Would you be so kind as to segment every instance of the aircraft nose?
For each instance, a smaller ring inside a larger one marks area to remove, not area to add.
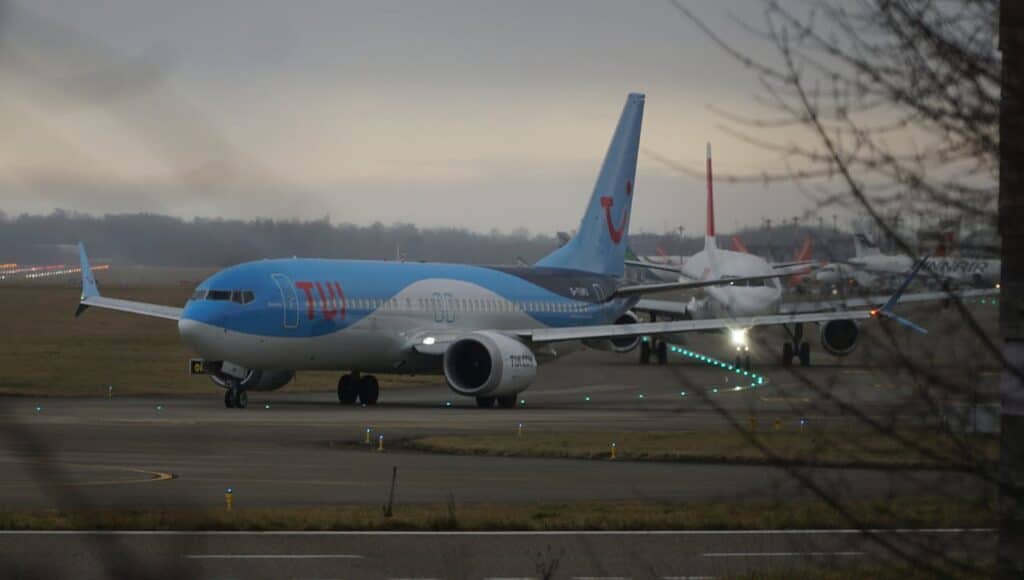
[[[179,334],[184,342],[193,349],[198,350],[198,343],[200,339],[201,329],[201,323],[193,319],[184,317],[178,320],[178,326]]]

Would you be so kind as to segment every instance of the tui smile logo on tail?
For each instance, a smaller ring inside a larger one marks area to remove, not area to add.
[[[624,211],[618,227],[615,227],[611,213],[611,209],[614,204],[614,198],[607,196],[602,196],[600,200],[601,205],[604,209],[606,221],[610,237],[615,244],[619,244],[623,238],[628,220],[629,210]],[[626,181],[626,192],[627,196],[631,196],[632,192],[631,182]]]

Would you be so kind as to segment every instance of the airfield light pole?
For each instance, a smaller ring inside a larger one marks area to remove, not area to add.
[[[1002,240],[1000,327],[1007,367],[1002,370],[1001,390],[1000,478],[1003,483],[999,500],[998,576],[1002,578],[1024,578],[1024,455],[1024,382],[1019,378],[1024,370],[1024,140],[1020,136],[1024,128],[1024,3],[1017,0],[1003,0],[1000,4],[1000,49],[1002,53],[1002,78],[999,153],[1000,157],[999,210],[998,224]]]

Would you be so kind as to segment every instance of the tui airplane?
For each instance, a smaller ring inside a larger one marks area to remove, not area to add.
[[[230,408],[246,407],[248,391],[280,389],[302,370],[344,370],[336,389],[341,404],[375,404],[380,394],[375,373],[442,373],[454,393],[474,398],[480,407],[515,407],[518,394],[529,387],[537,375],[538,364],[568,354],[581,345],[623,353],[638,347],[644,336],[773,324],[865,319],[881,315],[899,319],[891,311],[899,292],[884,307],[871,310],[642,323],[631,310],[645,293],[760,281],[766,276],[738,277],[725,280],[690,280],[656,284],[633,284],[625,281],[624,266],[645,95],[629,94],[576,235],[564,245],[532,266],[488,267],[458,264],[292,258],[248,262],[224,269],[200,283],[182,309],[101,296],[81,244],[82,292],[76,316],[88,308],[103,308],[176,321],[181,338],[201,357],[190,361],[191,372],[206,374],[225,391],[224,404]],[[662,341],[655,354],[664,362],[668,350]]]

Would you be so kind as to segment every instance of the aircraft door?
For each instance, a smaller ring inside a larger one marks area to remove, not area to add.
[[[283,324],[283,328],[293,329],[298,327],[299,311],[298,296],[294,285],[290,279],[283,274],[272,274],[272,278],[277,286],[282,296]]]

